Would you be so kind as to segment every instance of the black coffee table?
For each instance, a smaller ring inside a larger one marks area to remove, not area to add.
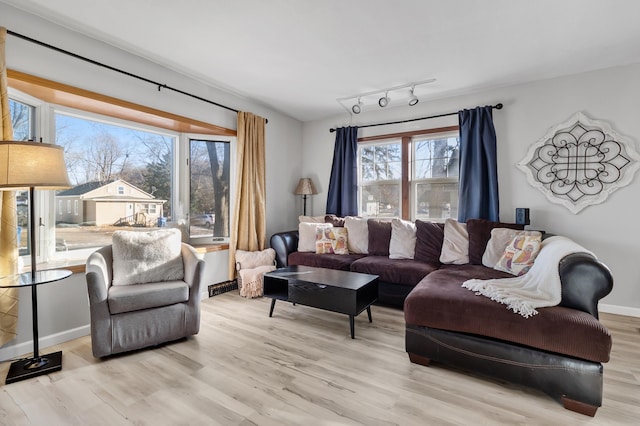
[[[355,338],[354,328],[354,318],[363,311],[367,311],[369,322],[372,322],[370,305],[377,300],[378,290],[378,276],[352,272],[304,266],[287,266],[264,274],[264,296],[272,299],[269,316],[272,317],[276,300],[280,300],[349,315],[351,338]]]

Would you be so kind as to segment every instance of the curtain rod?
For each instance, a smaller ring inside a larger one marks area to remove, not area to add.
[[[406,123],[416,121],[436,118],[448,116],[457,115],[459,112],[453,112],[451,113],[446,113],[430,116],[411,119],[397,121],[380,123],[358,126],[358,128],[374,127],[378,126],[396,124]],[[503,103],[499,103],[491,107],[498,110],[503,108]],[[333,133],[338,129],[332,128],[331,127],[330,132]]]
[[[239,111],[235,109],[190,93],[181,90],[152,80],[129,72],[100,62],[60,48],[43,42],[7,29],[7,34],[11,35],[16,37],[50,49],[55,51],[75,58],[128,76],[145,82],[157,86],[158,90],[164,89],[172,91],[228,110],[234,112],[238,113]]]

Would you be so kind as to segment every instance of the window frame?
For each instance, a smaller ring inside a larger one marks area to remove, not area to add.
[[[415,220],[415,197],[412,193],[412,168],[413,156],[411,146],[414,137],[419,137],[424,136],[430,138],[443,134],[459,133],[459,126],[456,125],[412,131],[363,137],[357,139],[359,147],[357,152],[360,153],[360,144],[364,145],[368,145],[379,142],[394,140],[401,140],[401,156],[402,160],[401,175],[401,190],[400,217],[404,220]],[[358,171],[358,200],[360,200],[361,194],[361,190],[360,171]],[[360,215],[365,211],[358,201],[358,209]],[[360,166],[360,155],[358,154],[358,169]]]
[[[37,141],[55,141],[55,113],[59,112],[85,118],[163,134],[170,134],[175,137],[172,184],[174,188],[173,200],[177,226],[183,228],[182,224],[188,223],[188,208],[179,211],[179,206],[188,206],[188,195],[189,182],[183,177],[188,175],[188,156],[185,156],[183,137],[190,134],[146,124],[145,120],[135,121],[136,116],[145,114],[147,118],[157,112],[160,121],[179,128],[205,128],[220,129],[225,135],[212,132],[196,134],[196,138],[216,140],[229,139],[232,143],[232,168],[230,188],[231,197],[230,216],[232,215],[233,199],[235,184],[235,131],[163,112],[131,104],[112,98],[114,115],[122,116],[125,110],[124,118],[94,113],[89,106],[86,111],[79,107],[92,102],[104,104],[104,99],[97,99],[90,96],[85,98],[76,94],[77,107],[47,102],[10,86],[8,92],[10,99],[33,107],[33,139]],[[35,204],[37,217],[42,217],[45,224],[50,224],[37,231],[37,252],[36,260],[40,269],[63,266],[84,265],[88,255],[96,249],[76,250],[78,257],[69,258],[69,252],[59,253],[55,252],[55,217],[57,209],[64,209],[63,204],[56,201],[55,191],[36,191]],[[210,239],[206,241],[189,239],[189,243],[206,245],[206,251],[228,249],[228,240],[214,242]],[[25,268],[30,267],[30,255],[19,256]],[[36,93],[40,88],[36,86]],[[140,108],[141,114],[136,107]]]

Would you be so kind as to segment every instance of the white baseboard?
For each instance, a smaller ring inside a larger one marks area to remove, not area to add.
[[[85,336],[90,334],[90,326],[88,324],[84,326],[39,338],[39,347],[40,351],[45,348],[72,340],[81,337]],[[22,357],[26,354],[33,354],[33,340],[32,340],[1,348],[0,351],[0,361],[4,361],[16,358]]]
[[[601,312],[614,314],[628,316],[636,317],[640,317],[640,308],[635,308],[616,305],[603,304],[599,304],[597,309]]]

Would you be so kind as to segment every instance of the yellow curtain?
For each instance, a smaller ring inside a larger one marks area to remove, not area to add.
[[[236,193],[230,234],[229,255],[229,279],[235,278],[235,253],[237,249],[251,251],[263,250],[265,246],[266,226],[265,183],[265,119],[248,112],[238,112],[237,137],[238,142],[237,153]]]
[[[17,226],[17,211],[14,191],[0,191],[2,195],[0,202],[0,277],[16,274],[18,257]],[[6,289],[0,287],[0,347],[15,338],[18,319],[18,292],[16,288]],[[5,56],[6,28],[0,26],[0,113],[1,117],[0,126],[0,132],[1,140],[12,140],[13,136],[7,88],[7,78]]]

